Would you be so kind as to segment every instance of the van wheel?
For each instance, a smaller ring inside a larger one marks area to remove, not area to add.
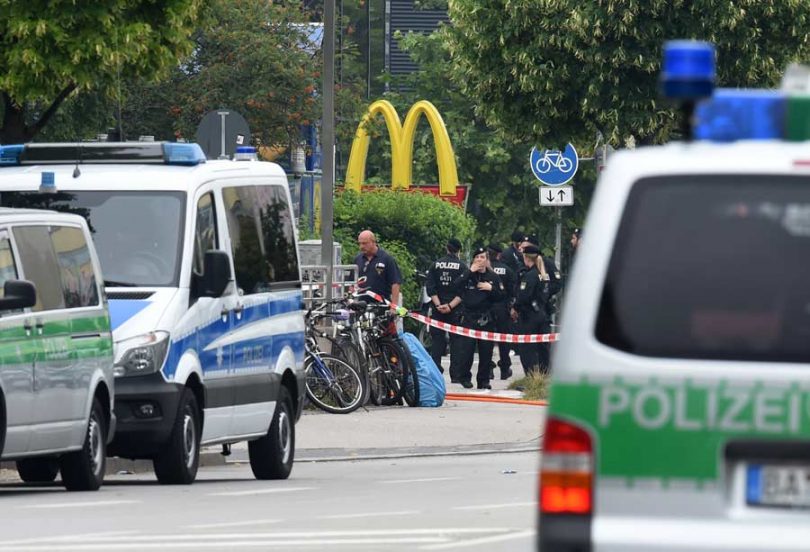
[[[184,388],[181,395],[179,408],[169,441],[163,452],[154,457],[153,464],[158,481],[162,484],[190,484],[195,480],[199,463],[201,429],[199,408],[195,397],[190,388]]]
[[[43,483],[52,482],[55,480],[60,468],[58,460],[53,457],[45,457],[43,458],[34,458],[19,460],[16,463],[18,474],[21,480],[28,483]]]
[[[248,443],[248,448],[250,464],[255,477],[260,480],[281,479],[287,479],[292,471],[295,449],[295,430],[292,400],[285,386],[281,386],[276,409],[268,433],[264,436]]]
[[[68,491],[79,491],[96,490],[101,486],[105,474],[107,433],[106,420],[99,399],[94,399],[84,443],[80,450],[63,455],[60,462],[62,480]]]

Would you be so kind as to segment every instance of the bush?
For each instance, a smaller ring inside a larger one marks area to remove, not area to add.
[[[513,381],[509,384],[508,388],[522,391],[524,400],[546,400],[548,395],[548,377],[540,374],[532,374]]]
[[[459,207],[429,194],[415,192],[411,193],[381,189],[377,191],[357,193],[346,190],[337,196],[334,207],[334,236],[342,245],[343,263],[351,263],[358,252],[357,237],[360,232],[367,229],[374,232],[381,246],[395,258],[403,276],[403,287],[404,307],[415,307],[418,301],[420,287],[414,276],[414,270],[425,270],[430,262],[444,253],[447,240],[454,236],[465,244],[471,243],[475,228],[474,220],[463,212]]]

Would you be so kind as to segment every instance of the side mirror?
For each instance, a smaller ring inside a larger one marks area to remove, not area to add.
[[[201,297],[220,297],[224,292],[231,278],[230,260],[228,254],[222,251],[216,250],[210,250],[205,253],[203,267],[204,265],[204,272],[201,279],[199,288]]]
[[[32,282],[24,280],[7,280],[4,285],[4,297],[0,299],[0,310],[9,310],[20,309],[34,306],[36,303],[36,288]]]

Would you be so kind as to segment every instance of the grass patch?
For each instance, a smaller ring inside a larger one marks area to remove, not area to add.
[[[523,392],[523,398],[527,400],[543,400],[547,399],[548,391],[548,377],[540,374],[531,374],[522,378],[512,381],[507,388],[514,390],[519,390]]]

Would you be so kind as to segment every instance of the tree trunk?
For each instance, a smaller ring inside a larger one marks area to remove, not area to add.
[[[2,92],[3,106],[3,120],[0,129],[0,144],[6,144],[25,143],[31,141],[49,121],[64,101],[75,89],[76,85],[71,83],[60,92],[48,108],[33,125],[27,125],[25,121],[25,107],[12,99],[7,92]]]

